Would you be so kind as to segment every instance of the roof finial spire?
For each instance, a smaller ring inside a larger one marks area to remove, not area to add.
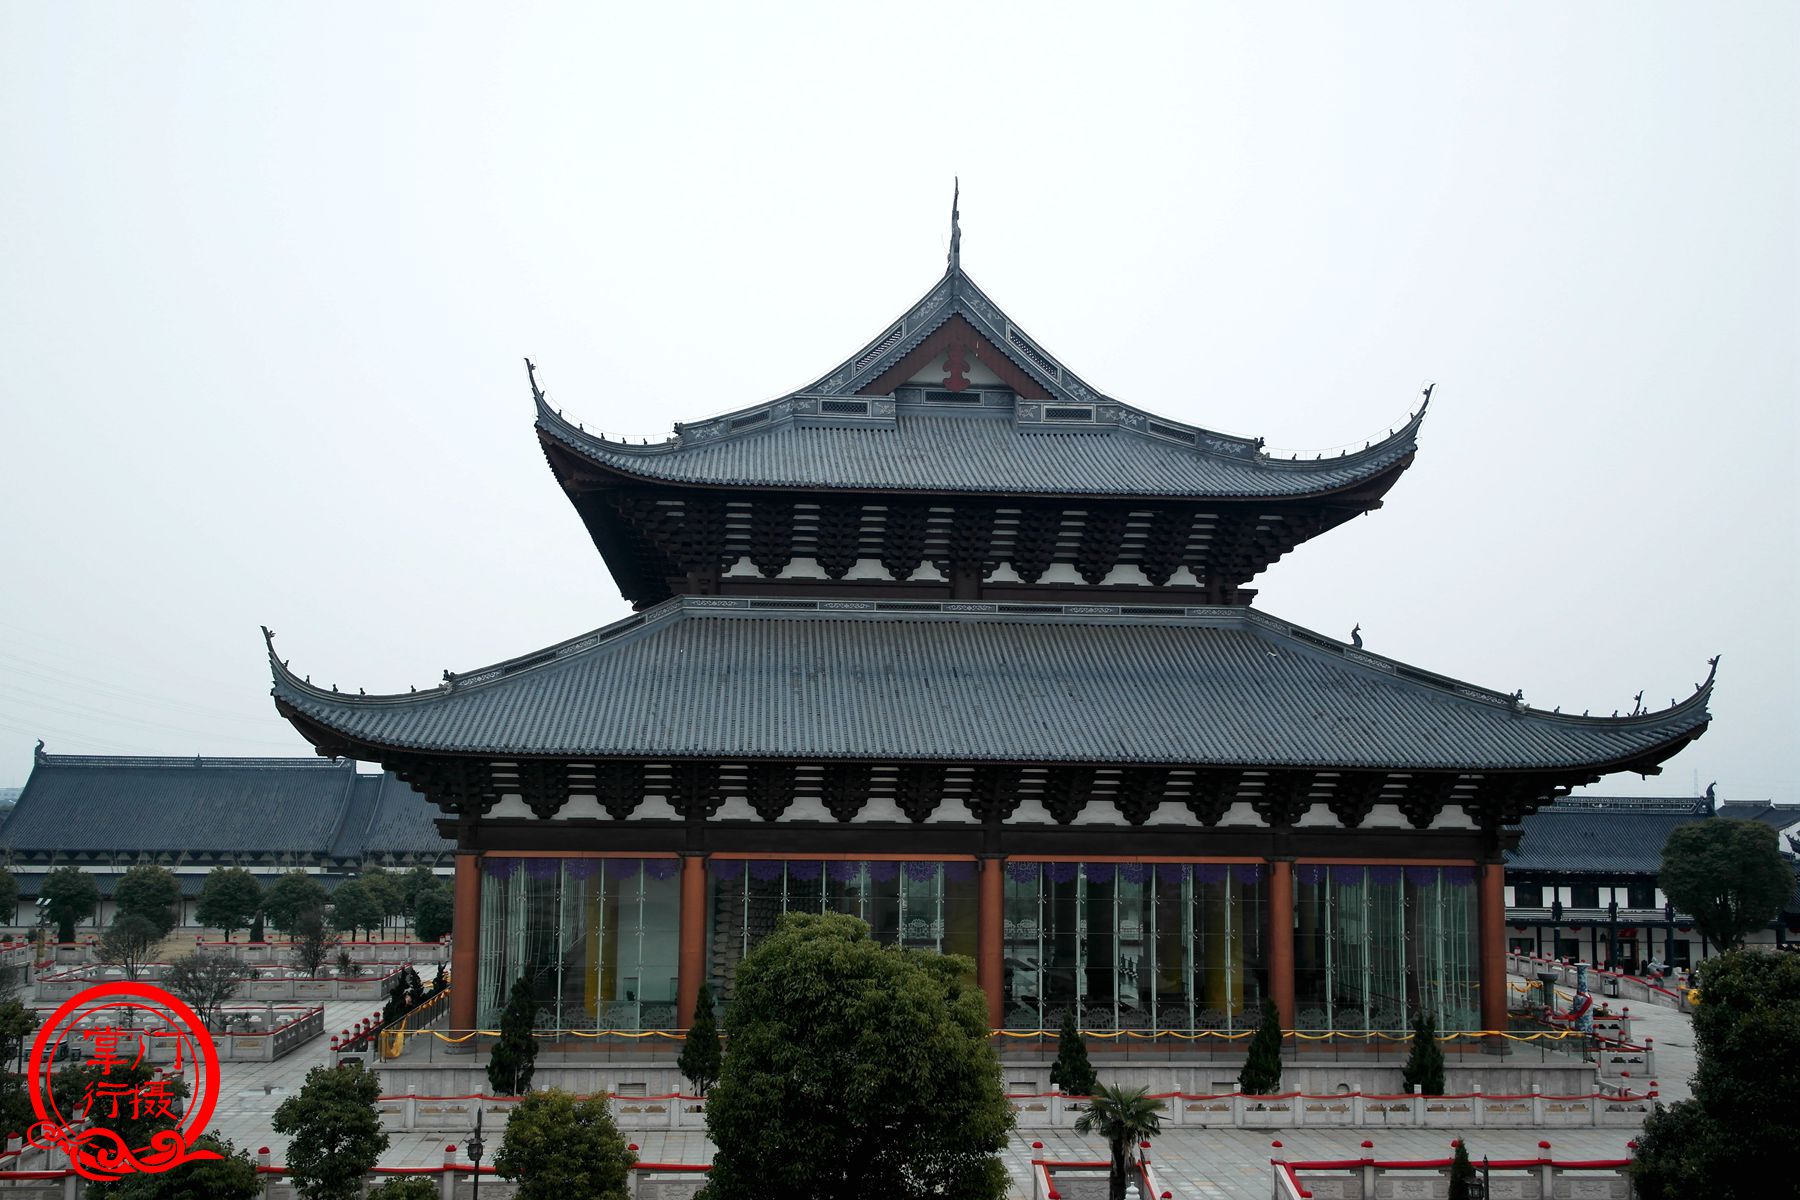
[[[953,204],[951,218],[951,233],[948,257],[949,266],[952,271],[960,270],[960,240],[959,207],[960,185],[959,177],[953,177]]]

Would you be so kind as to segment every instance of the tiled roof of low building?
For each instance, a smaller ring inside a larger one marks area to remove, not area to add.
[[[1530,770],[1654,762],[1705,729],[1711,678],[1690,698],[1663,711],[1622,718],[1576,716],[1527,707],[1516,698],[1419,670],[1242,608],[690,598],[676,598],[604,629],[482,671],[450,676],[445,687],[394,696],[346,695],[307,684],[271,654],[277,702],[291,718],[363,745],[435,752],[561,756],[660,756],[1292,766],[1405,769]]]
[[[0,850],[16,854],[139,853],[308,854],[352,858],[373,854],[449,848],[431,823],[435,813],[423,799],[390,776],[358,775],[353,762],[317,759],[83,756],[39,754],[16,807],[0,828]]]
[[[1506,853],[1506,868],[1509,874],[1535,872],[1550,874],[1655,875],[1660,869],[1663,846],[1674,829],[1709,817],[1704,798],[1662,798],[1647,800],[1630,798],[1584,797],[1560,800],[1525,817],[1521,823],[1523,835],[1516,849]]]

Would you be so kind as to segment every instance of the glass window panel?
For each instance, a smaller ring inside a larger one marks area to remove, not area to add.
[[[1013,1029],[1036,1029],[1045,1027],[1042,1008],[1043,974],[1043,934],[1040,909],[1042,905],[1042,871],[1037,864],[1010,861],[1004,867],[1003,959],[1004,1025]]]

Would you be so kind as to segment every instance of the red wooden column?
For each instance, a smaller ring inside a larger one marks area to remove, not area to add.
[[[1270,992],[1279,1014],[1281,1028],[1289,1029],[1295,1028],[1293,864],[1291,859],[1274,859],[1269,862],[1269,885],[1268,902],[1269,924],[1269,966]]]
[[[977,981],[987,998],[988,1021],[991,1028],[1000,1028],[1003,1020],[1003,962],[1004,858],[987,856],[979,861],[977,953]]]
[[[1507,981],[1505,959],[1504,869],[1502,863],[1491,862],[1479,865],[1478,920],[1478,963],[1481,1024],[1484,1031],[1504,1031],[1507,1027]]]
[[[478,988],[480,923],[480,855],[474,852],[460,852],[456,854],[453,893],[453,941],[451,964],[453,985],[450,1006],[450,1026],[453,1031],[464,1031],[476,1028]]]
[[[677,1027],[685,1030],[690,1027],[697,1007],[699,989],[705,973],[705,931],[706,875],[704,854],[690,854],[682,857],[679,911],[678,1000]]]

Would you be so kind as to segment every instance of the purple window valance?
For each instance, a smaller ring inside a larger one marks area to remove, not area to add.
[[[1317,886],[1326,882],[1329,868],[1321,864],[1302,864],[1295,868],[1296,879],[1302,886]]]
[[[737,859],[722,859],[714,858],[708,860],[708,868],[715,878],[722,880],[737,880],[743,878],[746,866],[745,860]]]
[[[748,870],[752,880],[765,883],[778,881],[782,878],[786,864],[781,860],[767,859],[749,860]]]
[[[947,861],[942,863],[943,876],[946,881],[963,882],[968,882],[974,879],[976,874],[976,864],[971,861]]]
[[[832,860],[827,863],[827,873],[830,880],[835,883],[844,884],[854,883],[860,878],[864,863],[853,860]]]
[[[1231,869],[1233,879],[1241,885],[1258,884],[1263,879],[1264,869],[1263,864],[1257,863],[1245,864],[1241,863],[1233,865]]]
[[[1228,865],[1215,863],[1198,863],[1192,865],[1192,877],[1196,883],[1207,884],[1224,883],[1228,877],[1229,869]]]
[[[1130,863],[1118,864],[1118,876],[1121,881],[1129,884],[1140,885],[1149,881],[1154,871],[1152,864]]]
[[[1102,884],[1112,882],[1117,872],[1117,864],[1109,862],[1089,862],[1082,865],[1087,881],[1092,884],[1098,883]]]
[[[1164,884],[1178,884],[1192,878],[1192,869],[1190,864],[1176,863],[1158,863],[1155,868],[1158,882]]]
[[[1006,870],[1007,878],[1013,882],[1020,883],[1036,882],[1039,877],[1042,865],[1035,861],[1023,861],[1013,860],[1006,863]]]
[[[516,858],[483,858],[483,870],[489,877],[500,880],[508,880],[516,873],[520,865],[521,860]]]
[[[567,879],[571,881],[583,881],[591,879],[599,872],[602,860],[590,858],[574,858],[562,860]]]
[[[1473,886],[1475,882],[1475,873],[1472,867],[1463,866],[1441,867],[1441,878],[1446,886],[1462,888]]]
[[[908,880],[914,882],[926,882],[934,880],[937,876],[938,864],[930,861],[905,862],[904,867]]]
[[[541,882],[554,880],[559,876],[562,865],[561,859],[535,857],[523,859],[524,872],[528,878]]]
[[[1415,866],[1409,866],[1403,869],[1406,882],[1416,887],[1426,887],[1435,886],[1439,877],[1439,869],[1435,867]]]
[[[1075,881],[1081,871],[1081,864],[1072,862],[1051,862],[1043,864],[1045,876],[1051,883],[1064,884]]]
[[[820,860],[791,860],[786,863],[788,878],[793,881],[804,882],[817,882],[823,874],[825,864]]]
[[[898,878],[900,871],[900,863],[890,860],[879,860],[868,863],[869,878],[872,883],[891,883]]]
[[[649,858],[640,860],[642,864],[645,876],[650,880],[665,881],[675,877],[680,872],[680,860],[669,858]]]
[[[1368,883],[1373,886],[1389,886],[1398,884],[1402,881],[1403,871],[1399,865],[1377,865],[1366,867]]]

